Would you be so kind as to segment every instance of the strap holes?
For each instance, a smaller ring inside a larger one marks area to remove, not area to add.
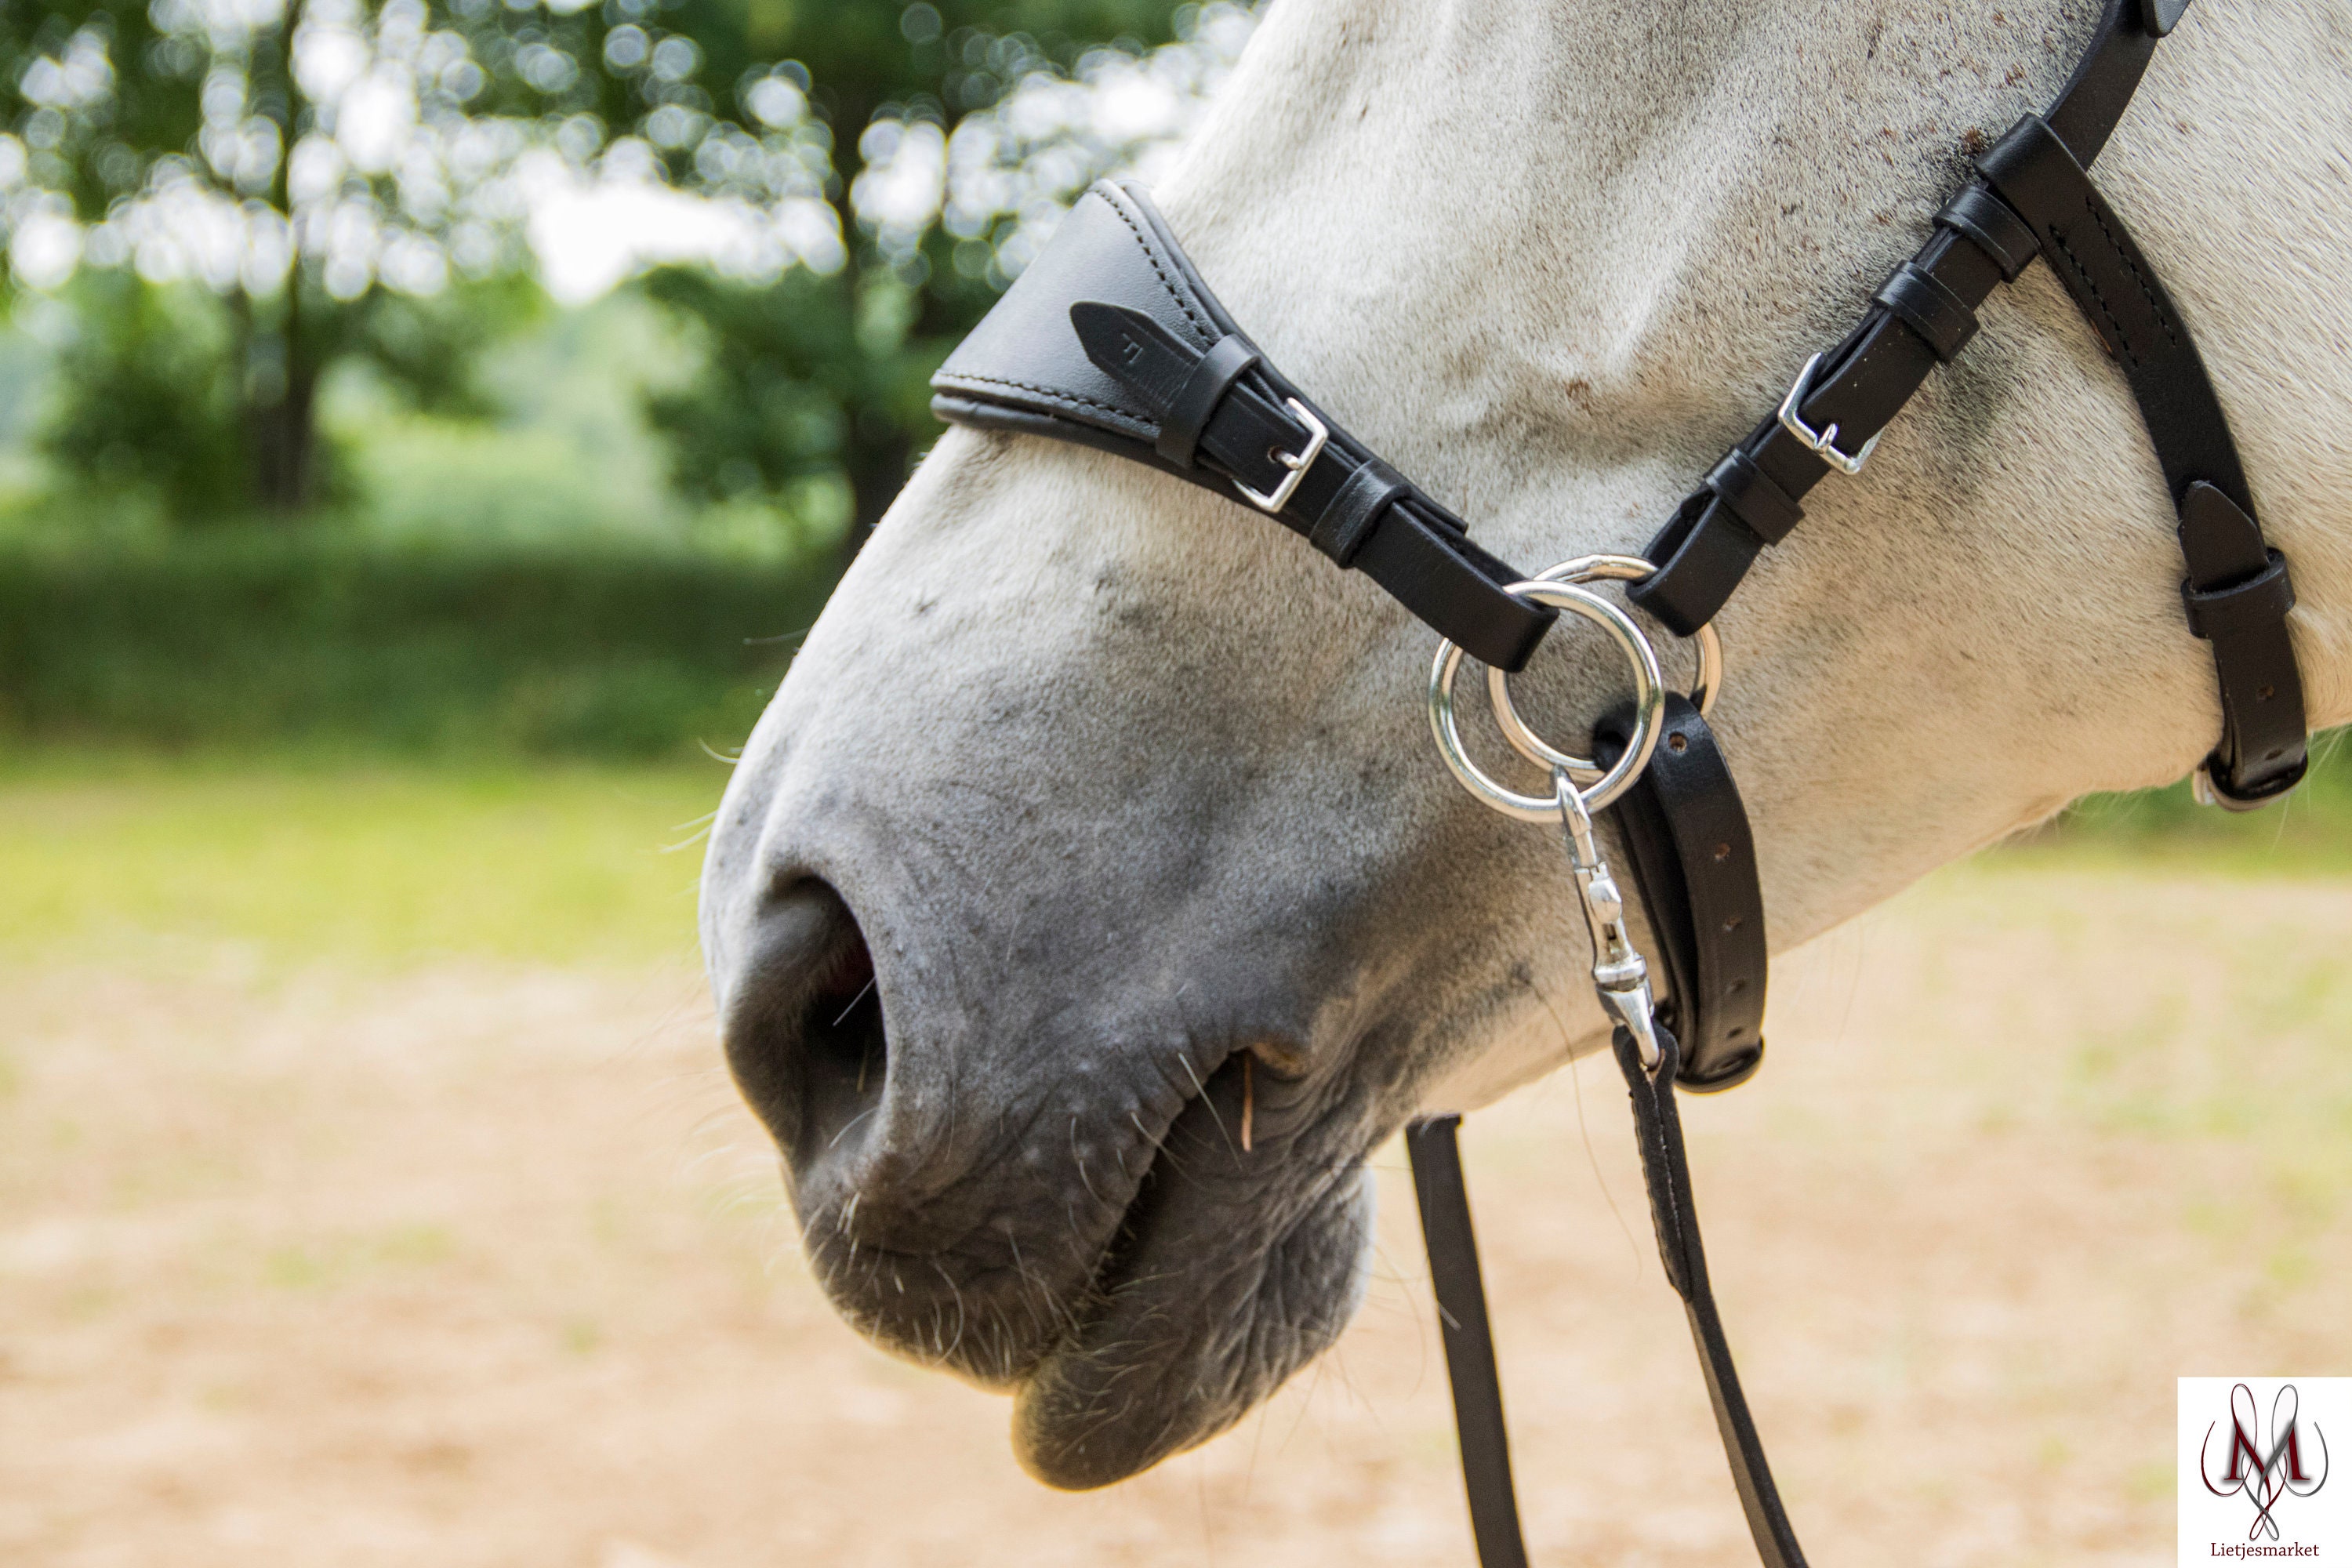
[[[1744,1031],[1743,1026],[1736,1026],[1727,1030],[1724,1037],[1727,1039],[1738,1039]]]
[[[1736,931],[1743,924],[1744,917],[1735,914],[1727,919],[1723,922],[1722,929],[1727,933]]]
[[[1726,989],[1727,994],[1737,994],[1745,990],[1746,983],[1744,979],[1735,979],[1728,983]]]
[[[2267,701],[2275,695],[2275,688],[2271,685],[2264,685],[2258,689],[2257,697],[2258,700]]]
[[[1731,857],[1732,847],[1727,842],[1714,846],[1713,856],[1714,860],[1719,863],[1727,861]]]
[[[1685,752],[1688,748],[1688,740],[1685,734],[1677,732],[1668,735],[1667,743],[1670,750],[1677,753]]]
[[[2266,755],[2265,761],[2278,761],[2284,754],[2284,748],[2271,750]]]

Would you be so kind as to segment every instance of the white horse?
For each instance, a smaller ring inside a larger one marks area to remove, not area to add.
[[[884,1343],[1016,1394],[1015,1446],[1034,1474],[1065,1487],[1113,1481],[1221,1430],[1337,1335],[1358,1298],[1367,1239],[1363,1156],[1419,1109],[1473,1106],[1562,1062],[1603,1042],[1582,919],[1553,845],[1471,802],[1436,761],[1423,716],[1432,636],[1388,598],[1244,506],[1117,459],[1032,438],[952,431],[940,442],[841,585],[755,734],[721,810],[703,885],[703,935],[737,1078],[776,1136],[816,1270],[845,1315]],[[1847,324],[1963,178],[1961,148],[2049,101],[2096,16],[2096,0],[1279,0],[1159,202],[1210,282],[1276,363],[1522,568],[1643,544],[1703,471]],[[1746,792],[1775,942],[1796,944],[2084,793],[2179,779],[2219,731],[2210,654],[2185,630],[2168,499],[2126,386],[2045,267],[1989,302],[1981,333],[1893,426],[1864,476],[1826,483],[1717,622],[1734,662],[1715,723]],[[2097,171],[2188,315],[2231,415],[2269,536],[2292,560],[2301,601],[2291,620],[2315,727],[2352,718],[2352,13],[2342,0],[2200,0],[2158,58]],[[1562,626],[1526,685],[1590,713],[1622,682],[1615,654]]]

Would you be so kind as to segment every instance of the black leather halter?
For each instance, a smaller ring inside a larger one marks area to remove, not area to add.
[[[2144,254],[2085,174],[2126,109],[2158,42],[2179,24],[2189,0],[2110,0],[2074,71],[2046,116],[2029,113],[1975,161],[1976,175],[1943,207],[1923,248],[1892,272],[1847,338],[1803,367],[1784,403],[1726,455],[1644,550],[1654,570],[1628,597],[1684,637],[1713,619],[1760,552],[1798,525],[1803,497],[1833,468],[1853,475],[1935,365],[1963,352],[1984,299],[2042,256],[2055,271],[2137,398],[2179,518],[2187,629],[2212,646],[2223,731],[2198,775],[2201,796],[2234,810],[2281,798],[2308,766],[2302,686],[2285,616],[2294,601],[2284,558],[2264,542],[2226,416],[2183,318]],[[1045,249],[933,378],[933,411],[950,422],[1048,436],[1137,459],[1256,506],[1345,568],[1361,571],[1444,637],[1499,669],[1522,668],[1556,615],[1510,592],[1523,575],[1471,542],[1466,524],[1342,428],[1267,362],[1214,297],[1139,185],[1100,183],[1079,201]],[[1685,1304],[1731,1470],[1761,1559],[1770,1568],[1804,1564],[1747,1407],[1708,1282],[1671,1080],[1701,1091],[1740,1083],[1760,1064],[1767,946],[1752,839],[1727,764],[1697,709],[1671,698],[1652,763],[1613,811],[1670,983],[1658,1016],[1663,1069],[1646,1070],[1624,1028],[1612,1040],[1628,1082],[1663,1265]],[[1407,1134],[1441,1315],[1474,1530],[1486,1568],[1524,1565],[1498,1384],[1452,1115],[1418,1121]],[[1625,721],[1606,719],[1596,738],[1604,764],[1628,743]]]

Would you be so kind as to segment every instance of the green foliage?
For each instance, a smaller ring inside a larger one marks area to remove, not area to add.
[[[404,550],[311,532],[268,531],[191,536],[153,545],[17,546],[0,555],[0,738],[173,748],[679,758],[740,742],[821,604],[828,577],[798,563],[733,560],[648,544]]]
[[[853,249],[843,271],[797,271],[777,285],[724,280],[699,268],[666,268],[646,280],[649,295],[701,330],[703,372],[690,386],[648,398],[647,416],[670,439],[680,493],[715,500],[745,495],[830,468],[842,475],[853,495],[853,543],[877,521],[938,426],[928,412],[928,376],[992,303],[1003,276],[971,261],[987,245],[931,222],[910,243],[861,231],[850,197],[868,157],[894,142],[850,133],[921,120],[951,127],[967,113],[991,108],[1029,71],[1071,68],[1088,43],[1113,39],[1136,51],[1174,37],[1179,6],[1142,0],[1021,0],[1016,3],[809,5],[757,0],[726,8],[740,19],[741,58],[786,60],[766,75],[750,64],[737,79],[737,103],[755,121],[779,81],[805,87],[827,126],[834,176],[825,188]],[[706,43],[724,32],[703,24],[702,0],[687,0],[675,23]]]
[[[910,457],[938,428],[928,411],[928,378],[955,342],[952,334],[918,331],[921,298],[893,268],[876,267],[829,276],[796,271],[770,286],[720,279],[699,268],[663,268],[645,280],[646,293],[689,327],[700,359],[699,374],[682,387],[654,392],[646,400],[647,417],[671,446],[673,482],[681,494],[713,502],[786,490],[793,481],[835,471],[846,476],[861,523],[869,526],[902,483]]]
[[[525,279],[510,275],[457,286],[424,297],[378,289],[340,314],[330,340],[330,355],[354,354],[414,409],[444,417],[482,419],[498,413],[497,401],[483,389],[478,374],[488,349],[544,320],[551,308],[545,295]]]
[[[289,327],[290,297],[222,296],[193,282],[152,284],[130,272],[85,269],[64,291],[64,329],[37,430],[37,447],[87,504],[139,509],[179,526],[207,526],[299,506],[315,508],[352,499],[352,452],[314,416],[318,383],[331,363],[362,363],[403,408],[477,420],[495,411],[477,375],[485,350],[538,319],[548,307],[538,289],[519,278],[462,285],[425,298],[377,290],[347,303],[308,289],[310,319]],[[302,360],[289,367],[289,346]]]
[[[240,398],[227,346],[227,321],[216,298],[191,284],[156,288],[129,275],[98,272],[77,279],[72,293],[75,331],[58,359],[55,391],[38,440],[45,456],[79,477],[99,500],[118,505],[144,500],[187,524],[205,524],[251,509]]]
[[[686,386],[652,392],[646,400],[648,418],[669,440],[675,486],[682,492],[713,502],[757,490],[772,491],[835,462],[844,451],[847,410],[866,400],[869,368],[854,340],[846,279],[797,271],[764,289],[717,279],[699,268],[668,268],[652,275],[644,285],[648,295],[691,325],[703,373]]]
[[[356,357],[443,412],[469,398],[465,348],[483,341],[484,315],[422,304],[453,279],[478,281],[528,267],[516,171],[530,149],[552,150],[576,169],[648,170],[680,186],[761,208],[828,210],[837,239],[797,251],[813,268],[778,288],[672,280],[663,293],[672,310],[700,316],[713,348],[703,384],[655,405],[688,495],[738,499],[828,469],[850,489],[860,525],[877,517],[931,426],[920,405],[920,380],[992,299],[986,229],[866,235],[852,200],[869,147],[887,157],[901,126],[986,110],[1032,71],[1073,68],[1100,40],[1135,52],[1174,37],[1181,8],[1156,0],[606,0],[600,5],[516,0],[292,0],[281,8],[225,8],[199,0],[51,0],[0,9],[0,182],[22,181],[3,216],[20,270],[23,236],[70,217],[87,227],[86,263],[161,278],[197,278],[222,302],[223,321],[195,324],[188,302],[78,295],[83,312],[125,305],[68,359],[49,450],[100,490],[143,487],[173,520],[314,509],[341,468],[314,418],[319,387],[333,364]],[[394,94],[413,123],[396,147],[371,144],[361,97]]]

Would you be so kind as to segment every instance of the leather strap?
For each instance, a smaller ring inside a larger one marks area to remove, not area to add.
[[[1941,362],[1950,362],[1979,329],[1971,304],[1914,261],[1906,261],[1898,266],[1873,298],[1917,332]]]
[[[1167,397],[1155,441],[1155,450],[1163,458],[1184,469],[1193,466],[1200,436],[1213,413],[1241,375],[1259,362],[1260,357],[1239,334],[1225,334],[1194,364],[1172,396]]]
[[[2210,641],[2216,667],[2223,721],[2222,738],[2201,769],[2214,803],[2231,810],[2255,810],[2294,788],[2308,772],[2308,750],[2303,688],[2285,616],[2295,601],[2285,558],[2265,543],[2253,517],[2239,510],[2217,486],[2193,481],[2182,498],[2179,534],[2189,573],[2182,584],[2184,608],[2191,634]]]
[[[1839,452],[1860,454],[1916,392],[1932,363],[1952,358],[1977,331],[1975,310],[1997,282],[2013,279],[2037,253],[2044,255],[2129,383],[2180,514],[2191,627],[2213,645],[2223,733],[2200,772],[2217,805],[2250,810],[2291,791],[2308,769],[2302,688],[2284,615],[2294,601],[2280,558],[2274,585],[2254,592],[2254,579],[2273,569],[2226,416],[2181,315],[2125,226],[2084,171],[2119,121],[2159,39],[2178,24],[2188,0],[2110,0],[2094,38],[2047,118],[2029,114],[1976,162],[1980,175],[1937,215],[1936,235],[1876,292],[1874,310],[1814,375],[1797,417],[1809,430],[1836,433]],[[1776,414],[1733,450],[1646,548],[1660,569],[1628,595],[1685,637],[1713,617],[1766,545],[1780,542],[1802,517],[1801,500],[1831,466]],[[2202,613],[2215,595],[2234,594],[2234,610],[2219,618]]]
[[[1654,760],[1612,810],[1668,984],[1657,1015],[1686,1044],[1677,1080],[1692,1092],[1717,1092],[1747,1081],[1763,1062],[1769,946],[1754,843],[1737,785],[1710,727],[1687,698],[1669,692]],[[1633,726],[1630,705],[1605,714],[1595,731],[1596,760],[1606,767],[1622,756]]]
[[[1743,450],[1734,447],[1706,478],[1705,485],[1717,500],[1764,543],[1779,542],[1804,515],[1800,505]]]
[[[1973,332],[1974,312],[1998,283],[2014,278],[2031,257],[2030,237],[1987,190],[1971,186],[1946,207],[1926,246],[1879,290],[1871,310],[1838,347],[1823,357],[1798,415],[1803,425],[1817,432],[1836,426],[1838,450],[1852,456],[1887,426],[1916,393],[1931,369]],[[1764,533],[1710,486],[1690,496],[1644,549],[1659,571],[1629,591],[1631,598],[1684,637],[1713,618],[1738,585],[1761,548],[1783,535]],[[2151,0],[2110,0],[2073,75],[2049,112],[2048,122],[2085,164],[2103,148],[2146,70],[2158,35],[2147,29]],[[1760,422],[1738,447],[1800,510],[1803,498],[1830,470],[1830,465],[1774,416]]]
[[[1642,1067],[1637,1046],[1622,1027],[1614,1032],[1612,1045],[1628,1085],[1659,1255],[1669,1282],[1683,1300],[1728,1464],[1764,1568],[1805,1568],[1805,1559],[1786,1514],[1742,1389],[1709,1280],[1675,1094],[1681,1051],[1670,1030],[1657,1030],[1664,1058],[1654,1077]],[[1413,1122],[1406,1132],[1461,1439],[1461,1456],[1480,1563],[1484,1568],[1522,1568],[1527,1561],[1509,1469],[1506,1427],[1456,1134],[1459,1117],[1447,1114]]]
[[[1271,496],[1294,474],[1282,457],[1304,458],[1314,441],[1306,416],[1325,427],[1323,442],[1275,515],[1343,565],[1365,574],[1439,633],[1483,662],[1514,671],[1523,667],[1558,613],[1515,598],[1504,590],[1525,574],[1475,545],[1462,520],[1385,467],[1363,476],[1374,455],[1264,359],[1197,273],[1139,185],[1099,182],[1071,209],[1051,242],[932,377],[934,414],[952,423],[1052,437],[1150,464],[1245,504],[1235,485]]]
[[[1461,1116],[1449,1113],[1412,1121],[1405,1135],[1438,1314],[1474,1537],[1482,1568],[1525,1568],[1528,1561],[1520,1528],[1491,1331],[1456,1134]]]
[[[2180,518],[2179,537],[2189,574],[2183,589],[2192,631],[2211,642],[2222,710],[2222,736],[2204,769],[2219,803],[2252,809],[2292,789],[2308,769],[2303,689],[2284,616],[2294,601],[2284,559],[2265,545],[2226,414],[2180,313],[2119,216],[2108,206],[2063,138],[2042,118],[2028,115],[1977,162],[1990,187],[2033,228],[2053,269],[2130,384]]]
[[[1521,667],[1557,614],[1504,593],[1521,574],[1469,543],[1465,524],[1407,482],[1290,386],[1262,358],[1234,382],[1201,428],[1198,448],[1204,470],[1263,496],[1276,496],[1294,479],[1274,517],[1307,537],[1338,564],[1364,571],[1428,624],[1485,662],[1513,669]],[[1070,327],[1091,363],[1120,386],[1155,424],[1168,409],[1168,387],[1184,384],[1203,352],[1141,310],[1121,304],[1080,300],[1068,307]],[[1320,447],[1306,419],[1310,415],[1324,428]]]
[[[1759,1555],[1766,1568],[1805,1568],[1805,1560],[1773,1481],[1763,1446],[1744,1396],[1708,1278],[1676,1101],[1672,1089],[1680,1052],[1671,1033],[1658,1034],[1664,1058],[1654,1077],[1643,1068],[1634,1040],[1622,1026],[1613,1033],[1612,1047],[1628,1085],[1634,1113],[1636,1132],[1661,1258],[1667,1279],[1683,1299],[1723,1445]]]
[[[1313,546],[1342,567],[1349,566],[1390,505],[1414,494],[1412,486],[1375,457],[1352,470],[1320,512],[1308,535]]]
[[[1967,237],[1996,264],[2004,281],[2013,281],[2039,253],[2039,241],[2031,227],[1980,182],[1963,187],[1935,217],[1935,224]]]

